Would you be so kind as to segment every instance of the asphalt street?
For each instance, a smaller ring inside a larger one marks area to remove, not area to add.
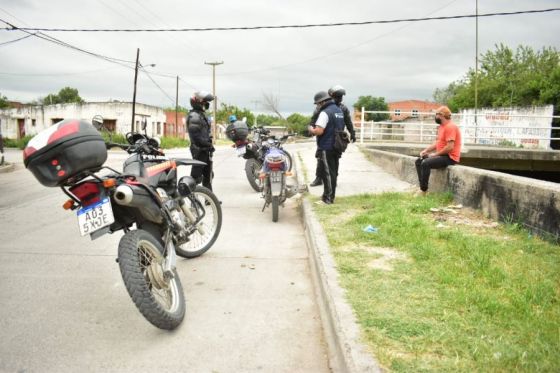
[[[219,147],[215,156],[215,192],[223,202],[223,228],[216,243],[204,256],[190,260],[178,260],[178,270],[187,298],[187,313],[183,324],[174,332],[160,331],[144,320],[128,296],[115,261],[120,232],[91,241],[89,237],[80,237],[75,212],[64,211],[61,206],[67,198],[59,189],[42,187],[21,164],[21,152],[6,149],[6,161],[17,163],[14,171],[0,174],[0,372],[287,372],[329,372],[328,357],[311,276],[303,228],[296,198],[289,200],[281,210],[279,223],[272,223],[270,207],[262,213],[263,200],[249,186],[243,171],[244,162],[228,147]],[[109,164],[118,169],[126,155],[121,152],[110,152]],[[182,151],[171,151],[172,156],[189,156]]]

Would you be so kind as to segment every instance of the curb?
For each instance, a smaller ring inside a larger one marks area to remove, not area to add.
[[[361,341],[361,333],[352,310],[345,297],[345,291],[339,284],[336,264],[330,252],[330,247],[324,231],[313,211],[309,198],[302,198],[302,211],[306,241],[309,251],[310,268],[318,302],[322,324],[328,349],[329,365],[333,372],[382,372],[377,362],[367,348]],[[298,185],[305,185],[303,174],[299,172],[301,161],[297,152],[295,163]]]

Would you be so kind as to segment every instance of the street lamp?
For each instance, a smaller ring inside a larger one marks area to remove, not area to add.
[[[213,91],[212,93],[214,97],[213,103],[213,116],[212,133],[214,141],[215,143],[216,139],[216,131],[217,125],[216,120],[217,104],[217,100],[215,90],[215,67],[218,65],[223,64],[223,60],[222,62],[204,62],[205,64],[210,65],[212,66],[213,76]]]

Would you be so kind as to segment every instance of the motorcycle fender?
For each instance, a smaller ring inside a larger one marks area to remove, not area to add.
[[[283,179],[283,173],[279,171],[274,171],[270,173],[270,178],[271,194],[272,196],[276,196],[280,195],[282,191]]]

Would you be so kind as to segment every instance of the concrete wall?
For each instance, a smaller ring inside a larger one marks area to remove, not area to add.
[[[430,179],[429,190],[438,192],[451,191],[456,202],[465,206],[481,210],[484,214],[494,219],[511,222],[521,222],[531,231],[542,236],[550,235],[560,240],[560,184],[516,176],[458,165],[454,165],[442,170],[432,170]],[[389,172],[406,181],[418,185],[417,175],[414,163],[415,157],[382,151],[368,148],[364,148],[368,158]]]
[[[127,102],[100,102],[98,103],[87,103],[79,104],[75,103],[50,105],[25,106],[20,108],[1,110],[0,115],[1,132],[4,137],[15,139],[19,138],[18,119],[24,121],[24,130],[26,135],[33,135],[52,125],[56,119],[82,119],[90,122],[94,115],[101,115],[105,120],[116,120],[116,131],[123,134],[131,130],[132,104]],[[147,121],[147,133],[152,136],[163,135],[163,130],[166,117],[163,109],[153,106],[137,103],[135,107],[136,122],[140,122],[145,117]]]

